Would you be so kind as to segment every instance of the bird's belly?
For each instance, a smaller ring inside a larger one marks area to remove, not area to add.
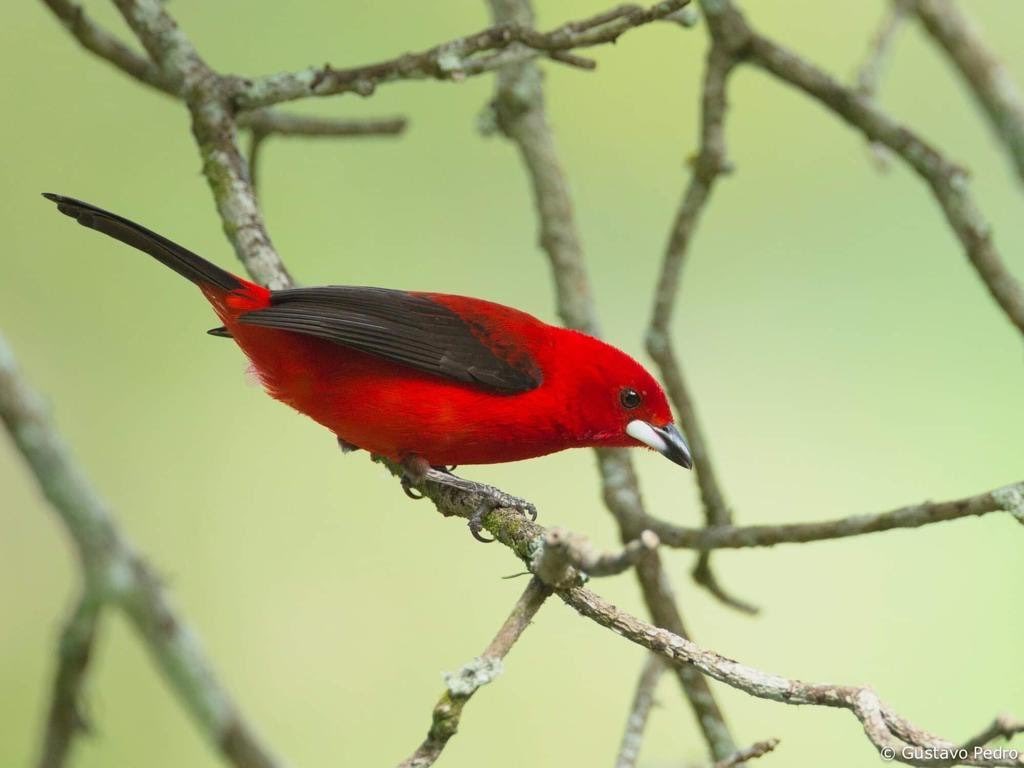
[[[234,324],[231,330],[240,347],[245,351],[268,393],[320,423],[350,445],[396,460],[417,454],[434,465],[501,463],[535,457],[570,447],[558,430],[536,415],[542,399],[536,390],[516,395],[499,394],[425,373],[326,341],[284,331]]]

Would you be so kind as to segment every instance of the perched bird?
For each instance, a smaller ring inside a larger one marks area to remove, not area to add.
[[[691,465],[690,451],[675,425],[663,389],[639,363],[620,350],[586,334],[547,324],[525,312],[484,300],[462,296],[368,287],[332,286],[270,290],[224,270],[179,245],[123,217],[67,196],[44,194],[66,216],[148,254],[197,285],[223,323],[210,334],[235,339],[269,394],[331,430],[344,450],[363,449],[402,463],[410,482],[424,480],[481,490],[497,504],[509,501],[499,491],[449,475],[446,466],[516,461],[575,447],[647,446],[688,469]],[[479,518],[473,532],[479,537]]]

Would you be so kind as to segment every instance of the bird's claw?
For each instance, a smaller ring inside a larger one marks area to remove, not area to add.
[[[536,520],[538,514],[535,506],[528,501],[483,484],[476,484],[475,491],[480,494],[483,498],[476,510],[469,519],[468,526],[473,537],[479,541],[486,543],[494,542],[495,538],[487,538],[480,535],[483,528],[483,518],[494,509],[501,508],[515,509],[532,521]]]
[[[412,499],[417,500],[424,498],[424,494],[413,487],[412,481],[408,478],[403,476],[401,479],[401,486],[406,496]]]
[[[482,543],[492,543],[497,539],[482,535],[483,525],[483,517],[494,508],[485,503],[479,506],[468,521],[468,527],[474,539]]]

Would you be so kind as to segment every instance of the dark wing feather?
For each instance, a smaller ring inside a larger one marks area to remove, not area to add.
[[[525,355],[514,364],[491,349],[458,314],[426,296],[390,289],[340,286],[281,290],[271,293],[271,307],[243,314],[239,319],[242,323],[314,336],[420,370],[509,394],[527,392],[542,383],[538,371]]]
[[[60,212],[77,220],[79,224],[103,233],[152,256],[182,276],[200,285],[208,284],[218,286],[227,292],[243,286],[238,278],[185,248],[150,230],[132,221],[88,203],[72,198],[50,193],[42,193],[45,198],[56,203]]]

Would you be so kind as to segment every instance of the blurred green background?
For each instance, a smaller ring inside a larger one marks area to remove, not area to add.
[[[227,266],[236,267],[215,215],[182,107],[122,76],[78,48],[40,3],[8,3],[0,31],[2,252],[0,322],[31,381],[52,398],[60,427],[131,537],[159,569],[243,710],[277,752],[295,766],[393,765],[423,737],[442,676],[482,651],[526,581],[501,579],[522,569],[506,551],[474,544],[463,526],[406,499],[385,472],[359,455],[342,458],[329,434],[267,398],[244,376],[245,362],[232,344],[202,335],[214,318],[194,289],[149,260],[59,219],[37,195],[44,189],[79,196],[135,218]],[[720,185],[695,245],[675,329],[728,495],[744,524],[810,520],[970,494],[1024,478],[1024,349],[977,280],[924,185],[899,165],[879,175],[861,138],[816,105],[750,69],[734,79],[729,139],[737,173]],[[665,556],[696,640],[751,665],[809,680],[869,684],[922,726],[957,739],[1003,710],[1024,714],[1024,681],[1019,673],[1023,530],[1004,514],[920,530],[805,546],[721,553],[716,559],[725,584],[765,609],[754,619],[726,610],[689,582],[690,554]],[[269,141],[262,170],[266,216],[275,243],[298,279],[461,292],[513,304],[554,321],[551,290],[521,169],[509,144],[479,136],[474,123],[493,86],[488,75],[459,85],[425,82],[384,86],[370,101],[347,95],[299,107],[334,116],[409,115],[412,127],[402,140]],[[596,74],[546,65],[550,112],[572,185],[606,336],[638,356],[667,227],[686,179],[685,159],[694,150],[704,32],[660,24],[598,51]],[[447,766],[610,765],[643,654],[619,638],[551,603],[509,656],[506,674],[474,700],[443,760]],[[360,64],[473,31],[488,23],[483,3],[173,1],[171,9],[213,66],[229,71],[262,73],[319,63]],[[67,538],[7,441],[0,442],[0,766],[28,765],[35,752],[60,620],[77,586]],[[1012,269],[1024,277],[1022,190],[956,77],[915,28],[900,36],[881,102],[973,171],[973,188]],[[117,617],[103,625],[88,702],[96,731],[76,755],[82,768],[218,765],[125,624]],[[739,742],[781,737],[778,765],[872,766],[878,757],[849,713],[773,705],[715,685]],[[615,529],[600,503],[591,453],[580,451],[466,473],[535,500],[545,524],[569,526],[610,547]],[[847,78],[857,66],[884,4],[761,0],[745,4],[760,28]],[[664,679],[643,753],[647,766],[691,765],[705,760],[704,746],[673,681]],[[684,524],[701,519],[692,476],[646,452],[636,457],[652,512]],[[991,43],[1024,80],[1023,5],[995,0],[970,2]],[[545,26],[605,9],[605,2],[539,2]],[[595,586],[625,607],[642,610],[632,578],[620,577]],[[91,3],[98,18],[124,31],[105,3]]]

